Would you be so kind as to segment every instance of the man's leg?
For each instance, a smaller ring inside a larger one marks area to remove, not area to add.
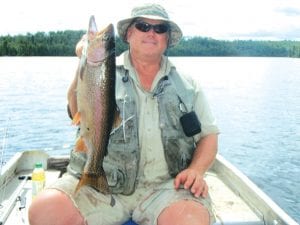
[[[166,225],[170,224],[175,225],[209,225],[210,223],[210,216],[208,211],[201,203],[193,201],[194,200],[180,200],[180,201],[173,203],[168,207],[162,211],[157,220],[157,224],[160,225]]]
[[[79,211],[74,205],[70,198],[62,192],[54,189],[47,189],[40,193],[33,201],[29,209],[29,223],[32,225],[81,225],[85,225],[84,219],[81,215]]]
[[[82,225],[86,224],[93,225],[112,225],[121,224],[128,220],[131,216],[129,210],[119,200],[117,195],[105,195],[97,191],[93,188],[89,186],[82,186],[76,193],[75,189],[78,183],[78,179],[69,174],[66,174],[34,199],[29,211],[29,218],[31,225],[49,225],[47,224],[56,225]]]
[[[197,198],[188,190],[182,189],[175,190],[172,178],[170,180],[163,184],[152,189],[146,188],[141,188],[140,192],[143,193],[143,197],[138,204],[133,213],[133,220],[142,225],[164,225],[169,224],[176,225],[176,224],[185,225],[186,224],[191,225],[195,224],[200,225],[206,225],[214,223],[215,219],[215,216],[213,212],[212,203],[210,197],[204,198],[201,197]]]

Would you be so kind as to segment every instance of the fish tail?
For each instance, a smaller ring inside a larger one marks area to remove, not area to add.
[[[92,174],[84,173],[83,174],[79,182],[76,187],[75,192],[76,193],[82,186],[87,185],[92,187],[96,190],[104,194],[108,194],[110,193],[108,184],[104,171],[100,175],[96,174]]]

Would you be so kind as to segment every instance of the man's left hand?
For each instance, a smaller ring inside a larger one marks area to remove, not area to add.
[[[195,169],[187,168],[176,175],[174,182],[175,189],[179,189],[180,185],[182,184],[185,190],[190,189],[190,190],[194,195],[195,197],[199,197],[201,196],[205,198],[208,194],[208,186],[202,175],[197,171]]]

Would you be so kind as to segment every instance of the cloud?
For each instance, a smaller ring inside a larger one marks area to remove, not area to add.
[[[225,1],[219,0],[199,0],[197,4],[194,0],[155,0],[166,8],[169,13],[171,18],[181,27],[185,36],[200,36],[211,37],[216,39],[253,38],[265,38],[269,37],[273,39],[289,38],[295,38],[299,39],[300,17],[300,0],[229,0]],[[67,1],[57,0],[46,1],[34,0],[9,0],[5,5],[0,14],[0,35],[34,33],[40,31],[45,32],[63,30],[86,30],[90,14],[95,16],[97,24],[100,28],[108,23],[115,23],[120,19],[129,16],[132,7],[143,2],[149,2],[149,0],[110,0],[104,4],[96,0],[87,0],[83,2],[80,0]]]
[[[284,8],[282,8],[275,10],[278,12],[284,14],[284,15],[293,17],[296,16],[300,16],[300,9],[296,8],[288,7]]]
[[[292,29],[288,29],[284,31],[268,30],[258,30],[254,32],[242,33],[228,33],[225,37],[225,39],[234,40],[239,40],[237,39],[246,40],[269,40],[273,41],[288,40],[295,40],[300,41],[300,27],[298,28]]]

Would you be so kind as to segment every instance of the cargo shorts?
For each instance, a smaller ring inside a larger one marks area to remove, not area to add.
[[[78,183],[79,179],[67,173],[47,188],[57,189],[65,193],[72,201],[74,205],[81,213],[88,225],[121,225],[131,218],[139,225],[156,225],[158,217],[163,210],[173,203],[180,200],[192,200],[200,203],[206,207],[210,214],[210,221],[212,225],[215,221],[215,217],[213,211],[210,197],[204,198],[196,198],[188,190],[182,189],[176,190],[175,191],[172,178],[164,183],[151,188],[147,187],[138,187],[134,193],[128,196],[119,194],[105,195],[88,186],[82,186],[75,194],[75,189]]]

